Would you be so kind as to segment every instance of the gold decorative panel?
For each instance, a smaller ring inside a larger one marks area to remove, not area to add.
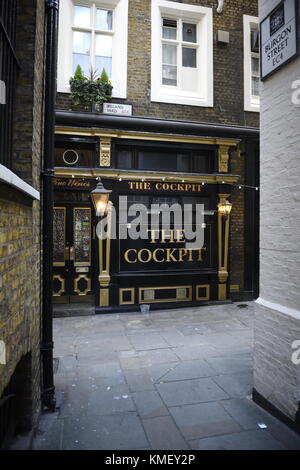
[[[192,301],[192,286],[166,286],[162,287],[149,287],[139,288],[139,303],[154,303],[175,302]]]
[[[91,279],[86,276],[88,275],[84,274],[80,274],[74,281],[74,292],[76,292],[79,296],[83,296],[87,295],[87,293],[91,291]],[[82,291],[80,288],[79,283],[82,279],[86,281],[86,289],[85,287]]]
[[[120,288],[119,291],[119,304],[122,305],[131,305],[135,303],[135,289],[133,288]],[[125,299],[126,292],[128,295],[129,293],[129,299]]]
[[[59,275],[54,275],[53,277],[53,281],[57,280],[60,284],[61,286],[59,290],[55,292],[53,289],[53,296],[56,297],[60,297],[65,291],[65,279],[64,279]]]
[[[210,298],[210,285],[197,285],[196,288],[196,300],[199,301],[209,300]],[[204,290],[205,288],[205,295],[203,295],[201,294],[201,290]]]

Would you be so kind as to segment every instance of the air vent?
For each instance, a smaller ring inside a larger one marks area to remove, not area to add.
[[[63,160],[66,165],[75,165],[78,161],[79,157],[78,153],[74,150],[67,150],[63,153],[62,158]]]

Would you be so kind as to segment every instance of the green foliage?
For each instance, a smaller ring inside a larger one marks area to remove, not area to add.
[[[83,71],[80,65],[78,65],[75,71],[74,78],[74,79],[79,80],[83,80],[85,79]]]
[[[110,83],[108,75],[105,69],[103,68],[100,78],[101,83]]]
[[[95,104],[101,105],[105,102],[110,101],[113,87],[104,68],[100,78],[97,78],[97,74],[91,68],[90,72],[90,76],[88,78],[84,76],[82,69],[78,64],[74,76],[70,78],[71,98],[72,102],[76,105],[90,106],[94,103]]]

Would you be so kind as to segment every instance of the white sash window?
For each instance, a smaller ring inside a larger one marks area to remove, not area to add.
[[[94,1],[88,0],[84,2],[73,0],[60,0],[60,7],[58,62],[58,92],[70,92],[69,79],[74,73],[78,64],[83,69],[85,76],[90,76],[91,72],[98,76],[105,70],[112,82],[114,97],[126,98],[127,74],[128,0],[106,0]]]
[[[200,106],[213,106],[213,44],[212,9],[198,6],[162,0],[152,0],[152,33],[151,74],[152,78],[151,89],[151,97],[152,101]]]

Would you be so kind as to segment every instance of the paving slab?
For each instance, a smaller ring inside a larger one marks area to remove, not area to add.
[[[165,376],[171,371],[175,370],[177,366],[178,366],[180,362],[178,360],[177,362],[161,363],[154,364],[150,365],[146,365],[146,368],[147,372],[151,378],[151,379],[154,383],[158,383],[163,380],[164,376]]]
[[[127,412],[132,411],[136,411],[136,408],[129,390],[127,386],[123,384],[121,385],[115,385],[103,387],[99,387],[95,386],[88,397],[88,401],[86,410],[88,415],[94,414],[98,416],[109,415],[115,413]]]
[[[268,413],[263,409],[255,404],[252,400],[244,397],[245,398],[236,398],[220,402],[221,406],[246,430],[252,430],[259,429],[259,424],[265,425],[271,429],[275,424],[279,423],[277,419]],[[288,429],[285,425],[284,429]]]
[[[48,413],[41,416],[38,429],[32,446],[33,450],[61,450],[62,446],[62,442],[64,421],[63,419],[59,419],[58,413]]]
[[[207,450],[284,450],[284,445],[274,438],[265,430],[257,430],[253,431],[245,431],[237,433],[219,436],[197,440],[190,443],[192,449]]]
[[[242,430],[238,423],[229,415],[219,403],[215,402],[211,403],[206,403],[191,405],[185,405],[177,407],[170,407],[169,410],[177,425],[184,436],[189,441],[198,438],[234,433]]]
[[[214,368],[218,373],[223,374],[231,374],[236,372],[251,371],[253,370],[253,359],[252,354],[230,354],[226,353],[228,354],[222,356],[218,355],[214,357],[207,357],[206,360],[210,366]]]
[[[159,383],[156,387],[167,406],[172,406],[197,403],[221,400],[230,397],[216,384],[215,384],[211,378],[204,378],[202,379],[186,380],[178,382]]]
[[[230,374],[215,376],[213,378],[214,382],[218,384],[230,397],[244,397],[252,394],[253,386],[253,371],[239,372],[234,374]]]
[[[183,380],[214,376],[216,375],[216,371],[203,359],[198,359],[200,360],[184,361],[180,362],[177,364],[162,377],[160,378],[165,382],[178,381]]]
[[[177,427],[175,425],[171,417],[166,416],[149,419],[144,419],[143,424],[152,449],[157,450],[188,450],[189,446],[183,438]]]
[[[120,414],[103,416],[100,418],[96,416],[82,417],[77,421],[73,419],[65,420],[64,434],[62,444],[62,450],[120,450],[148,448],[149,444],[147,439],[141,422],[136,413],[122,413]]]
[[[186,360],[191,360],[208,357],[211,355],[216,355],[216,350],[213,346],[207,345],[199,345],[193,346],[187,345],[189,346],[185,346],[173,348],[174,353],[175,353],[178,358],[179,359],[183,361]]]
[[[142,391],[133,393],[133,399],[137,409],[138,413],[141,418],[150,418],[162,416],[169,415],[168,410],[162,401],[158,393],[154,391]]]
[[[128,336],[129,339],[131,343],[135,350],[139,351],[140,350],[164,349],[169,347],[169,345],[159,334],[155,333],[149,333],[149,334],[145,336],[137,335],[138,334]]]
[[[150,376],[148,373],[146,368],[141,368],[139,369],[128,369],[124,371],[126,381],[130,390],[130,391],[134,392],[150,390],[154,390],[154,381]]]

